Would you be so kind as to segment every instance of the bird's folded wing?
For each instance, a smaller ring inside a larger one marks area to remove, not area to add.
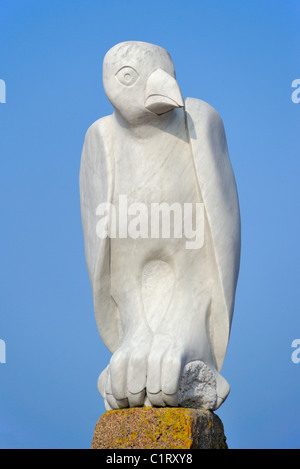
[[[112,137],[111,118],[107,116],[95,122],[87,131],[82,153],[80,172],[80,194],[81,212],[84,240],[86,261],[91,285],[93,293],[95,317],[101,337],[105,344],[112,353],[118,348],[120,341],[120,321],[118,309],[111,296],[110,267],[110,238],[101,239],[97,234],[96,229],[99,218],[96,213],[98,205],[102,203],[110,203],[112,199],[114,174],[113,155],[111,148]]]
[[[214,249],[215,257],[215,270],[218,276],[220,286],[216,301],[212,300],[212,334],[213,346],[218,369],[221,370],[228,342],[234,306],[235,294],[239,270],[240,258],[240,218],[238,197],[235,180],[228,153],[225,133],[222,121],[218,113],[209,104],[197,99],[187,98],[185,104],[187,116],[187,123],[198,181],[204,204]]]

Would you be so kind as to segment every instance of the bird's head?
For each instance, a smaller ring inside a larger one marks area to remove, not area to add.
[[[103,82],[105,91],[108,98],[113,106],[130,125],[139,125],[164,114],[176,108],[184,106],[181,92],[175,77],[174,65],[167,51],[161,47],[148,43],[133,41],[128,41],[116,45],[108,51],[104,59],[103,68]]]

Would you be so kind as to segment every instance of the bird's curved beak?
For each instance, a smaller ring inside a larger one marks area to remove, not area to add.
[[[185,106],[184,105],[183,100],[179,86],[176,80],[170,75],[162,69],[156,69],[149,77],[146,85],[145,96],[145,108],[151,112],[160,115],[165,113],[173,109]]]

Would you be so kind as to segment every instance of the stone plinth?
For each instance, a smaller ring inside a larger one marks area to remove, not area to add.
[[[142,408],[132,408],[109,411],[100,417],[97,423],[92,443],[91,449],[227,449],[226,439],[222,422],[219,417],[211,411],[206,410],[177,408],[160,408],[144,407]]]

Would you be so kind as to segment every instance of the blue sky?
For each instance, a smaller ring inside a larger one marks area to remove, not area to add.
[[[123,40],[140,40],[160,45],[169,51],[175,64],[177,77],[183,96],[204,99],[218,110],[225,125],[230,155],[238,186],[242,221],[242,258],[231,337],[222,373],[231,384],[231,394],[217,413],[222,419],[230,448],[299,448],[300,389],[300,365],[292,362],[292,340],[300,338],[299,247],[300,105],[292,102],[292,81],[299,78],[300,4],[298,0],[254,0],[248,1],[180,0],[120,0],[0,1],[0,78],[6,82],[6,104],[0,104],[0,171],[1,255],[0,338],[6,342],[7,363],[0,365],[0,448],[86,448],[90,446],[95,424],[105,410],[96,386],[98,375],[111,358],[99,336],[93,314],[92,299],[84,255],[80,214],[78,178],[82,145],[86,130],[95,120],[113,112],[102,87],[101,73],[103,56],[110,47]]]

